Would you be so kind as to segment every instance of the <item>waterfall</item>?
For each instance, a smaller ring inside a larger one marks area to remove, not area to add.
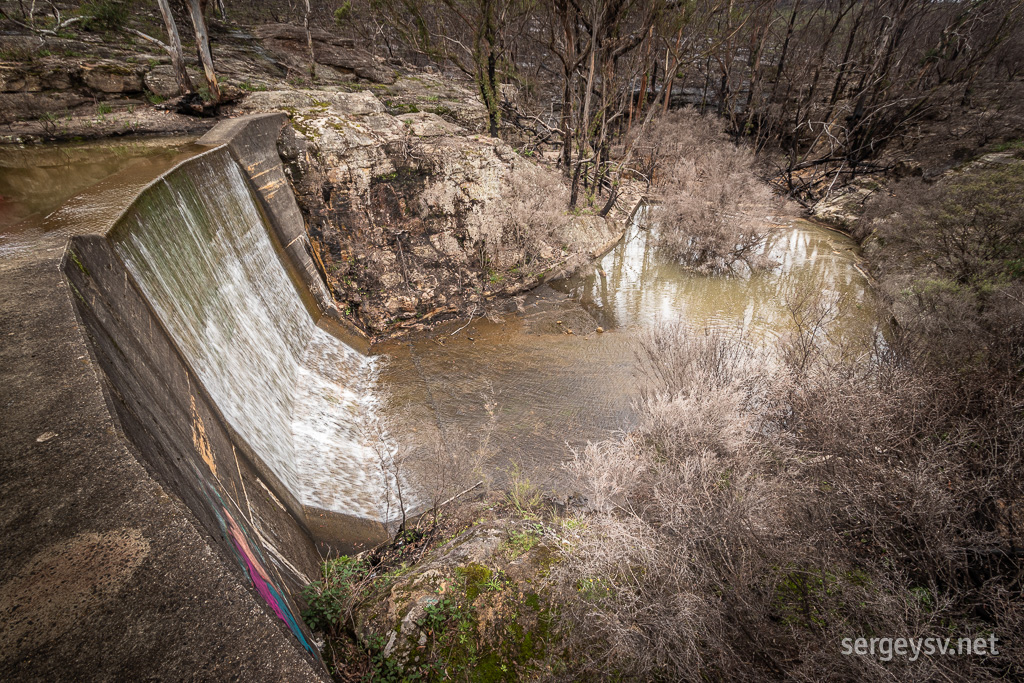
[[[317,326],[305,306],[271,238],[265,218],[240,169],[225,149],[218,149],[193,158],[148,188],[125,214],[111,233],[115,249],[174,341],[230,425],[303,505],[368,519],[380,519],[383,485],[373,448],[368,447],[367,430],[375,412],[376,363]]]

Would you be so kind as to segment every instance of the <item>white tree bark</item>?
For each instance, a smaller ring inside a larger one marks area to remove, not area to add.
[[[201,5],[199,0],[187,0],[188,7],[193,25],[205,76],[211,97],[214,103],[220,102],[221,94],[214,69],[213,60],[209,44],[209,37]]]
[[[156,0],[163,19],[168,36],[167,50],[170,56],[180,94],[185,94],[192,91],[193,87],[186,69],[181,40],[168,0]]]
[[[314,45],[310,29],[310,17],[311,11],[310,0],[305,0],[305,4],[304,27],[308,44],[310,59],[309,71],[311,80],[315,81],[316,77],[316,65],[314,49]]]

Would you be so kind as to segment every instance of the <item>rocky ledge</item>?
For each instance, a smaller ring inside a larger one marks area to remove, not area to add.
[[[493,493],[441,516],[439,524],[418,526],[401,533],[393,545],[358,556],[326,561],[320,580],[308,587],[306,619],[324,632],[324,660],[338,672],[374,680],[415,680],[435,676],[457,680],[543,680],[564,672],[570,656],[559,612],[561,595],[556,575],[564,552],[586,530],[585,522],[575,517],[558,517],[535,497],[529,500]]]
[[[395,114],[372,92],[288,91],[253,92],[234,112],[286,111],[291,120],[278,146],[295,193],[305,216],[314,254],[342,314],[375,338],[456,316],[482,314],[490,301],[514,295],[580,267],[622,234],[622,223],[591,214],[567,212],[568,193],[561,174],[533,158],[523,156],[503,141],[468,131],[454,117],[421,110]]]

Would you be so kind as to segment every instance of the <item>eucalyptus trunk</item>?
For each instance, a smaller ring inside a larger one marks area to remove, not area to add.
[[[310,62],[309,69],[309,74],[312,81],[316,81],[316,62],[314,48],[314,44],[310,28],[310,22],[311,8],[309,0],[305,0],[304,28],[308,46]]]
[[[186,94],[194,89],[186,68],[180,36],[168,0],[156,0],[168,35],[168,52],[171,59],[175,77],[179,90],[179,94]]]
[[[198,49],[209,91],[213,103],[220,103],[221,95],[214,68],[212,55],[210,49],[208,32],[200,1],[201,0],[187,0],[189,10],[194,29]]]

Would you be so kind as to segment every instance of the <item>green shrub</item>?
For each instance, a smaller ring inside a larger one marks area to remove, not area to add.
[[[342,26],[351,18],[352,8],[350,0],[346,0],[343,4],[335,10],[333,17],[335,22],[338,26]]]
[[[80,14],[85,18],[81,23],[83,28],[90,31],[116,31],[123,28],[131,14],[134,2],[130,0],[91,0],[80,7]]]
[[[314,631],[332,632],[339,623],[355,592],[355,584],[362,578],[366,571],[366,566],[362,561],[351,557],[344,556],[336,559],[326,561],[322,566],[323,578],[310,584],[303,589],[303,597],[307,603],[307,609],[303,611],[302,616],[307,625]]]

